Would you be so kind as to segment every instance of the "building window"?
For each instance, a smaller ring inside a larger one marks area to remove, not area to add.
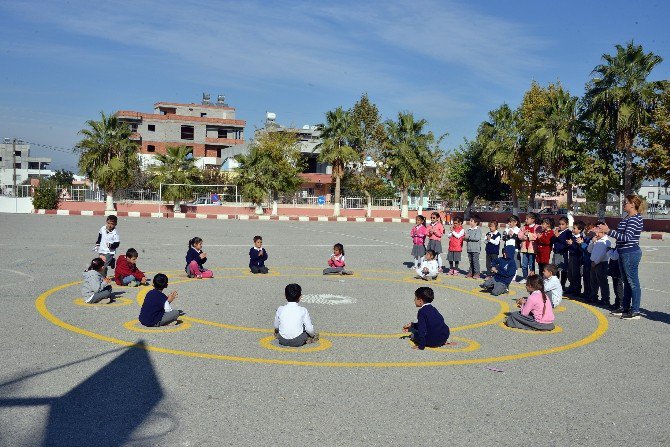
[[[17,169],[21,169],[21,163],[15,163],[14,167]]]
[[[184,140],[193,140],[194,138],[194,126],[185,125],[181,125],[181,139]]]
[[[137,132],[138,126],[138,124],[136,123],[130,123],[130,127],[132,132]]]
[[[147,152],[155,152],[155,146],[153,145],[147,145]]]
[[[28,169],[39,169],[39,162],[29,162],[28,165]]]
[[[218,138],[227,138],[227,136],[228,134],[226,129],[223,129],[219,128],[218,131]]]
[[[21,155],[21,151],[18,151],[18,150],[14,152],[14,155],[18,157],[22,156]]]
[[[148,131],[154,132],[155,130],[155,125],[151,124],[149,124],[148,127]]]
[[[206,117],[207,115],[207,113],[202,113],[201,111],[200,116],[201,117]]]
[[[655,196],[654,192],[648,192],[648,199],[649,199],[653,200],[654,198],[654,194]]]

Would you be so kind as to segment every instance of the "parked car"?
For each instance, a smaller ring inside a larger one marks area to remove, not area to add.
[[[211,197],[208,197],[202,196],[204,197],[199,197],[195,200],[186,204],[186,205],[191,206],[200,206],[217,205],[213,203],[212,204]]]
[[[567,215],[568,210],[566,208],[562,208],[554,209],[549,207],[545,207],[536,212],[539,214],[550,215]]]

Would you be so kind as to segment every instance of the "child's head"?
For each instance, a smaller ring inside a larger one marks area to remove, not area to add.
[[[489,220],[488,227],[491,232],[492,232],[496,231],[498,227],[498,222],[495,220],[491,220],[490,222]]]
[[[192,247],[198,250],[200,250],[202,246],[203,240],[199,237],[195,237],[189,240],[189,248]]]
[[[463,221],[464,220],[460,217],[454,217],[453,219],[454,225],[462,225]]]
[[[102,271],[102,270],[104,266],[104,262],[100,257],[92,259],[92,260],[89,267],[88,267],[87,271],[93,270],[98,271]]]
[[[417,215],[415,221],[417,225],[425,224],[425,217],[422,215]]]
[[[542,226],[545,231],[548,230],[552,229],[554,227],[554,223],[553,219],[549,218],[544,218],[542,221]]]
[[[344,255],[344,251],[343,244],[339,243],[335,243],[333,247],[333,252],[337,255]]]
[[[436,255],[436,253],[434,250],[430,249],[426,251],[425,259],[427,260],[431,260],[435,259]]]
[[[581,233],[584,229],[585,227],[585,223],[582,221],[575,221],[573,227],[573,232],[577,233]]]
[[[558,270],[557,266],[553,264],[546,264],[543,269],[542,274],[545,279],[547,279],[557,274]]]
[[[423,304],[430,303],[434,300],[434,293],[431,287],[420,287],[415,290],[415,305],[420,308]]]
[[[118,220],[117,216],[115,215],[108,215],[106,219],[106,227],[108,231],[112,231],[117,226]]]
[[[441,222],[441,217],[439,213],[440,212],[434,211],[431,214],[431,221],[434,222]]]
[[[567,229],[569,221],[568,221],[567,217],[564,216],[559,218],[559,228],[560,230],[564,230]]]
[[[138,256],[138,251],[133,248],[129,248],[126,252],[126,258],[127,262],[131,264],[135,264],[137,260]]]
[[[300,284],[292,283],[285,286],[285,297],[288,302],[299,302],[302,292]]]
[[[261,236],[257,235],[253,237],[254,245],[254,246],[261,249],[263,241]]]
[[[536,213],[532,212],[526,215],[526,219],[525,220],[527,225],[531,225],[537,223],[538,219],[538,215]]]
[[[515,255],[515,247],[511,245],[505,245],[502,252],[503,258],[509,259],[513,259]]]
[[[518,216],[514,215],[513,215],[509,217],[507,223],[508,221],[509,226],[513,227],[517,227],[518,226],[520,221]]]
[[[528,276],[526,283],[526,288],[529,293],[539,290],[539,291],[544,292],[544,285],[542,277],[538,275]]]
[[[154,276],[153,281],[153,287],[161,291],[168,287],[168,278],[165,274],[159,273],[158,273]]]
[[[477,215],[474,215],[470,217],[469,222],[470,226],[473,228],[477,227],[480,223],[481,222],[481,218]]]

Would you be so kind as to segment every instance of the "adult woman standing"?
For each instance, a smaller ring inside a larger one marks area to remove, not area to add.
[[[639,241],[643,226],[643,220],[639,212],[642,201],[639,196],[632,194],[626,196],[624,206],[627,216],[619,224],[616,230],[610,230],[606,224],[601,224],[600,228],[616,241],[616,248],[619,255],[619,264],[624,285],[622,308],[612,312],[613,315],[621,315],[621,319],[640,319],[641,289],[639,279],[639,265],[642,255]]]

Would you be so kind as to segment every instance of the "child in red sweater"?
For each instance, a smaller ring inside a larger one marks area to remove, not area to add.
[[[125,256],[121,255],[116,262],[115,277],[115,281],[117,285],[122,285],[134,287],[141,285],[148,285],[149,281],[141,270],[139,270],[136,264],[138,256],[138,252],[133,248],[129,248],[126,252]]]
[[[540,273],[543,272],[545,266],[550,263],[552,248],[552,239],[554,235],[553,229],[554,225],[553,219],[549,218],[543,218],[541,226],[541,232],[536,235],[536,257]]]
[[[459,263],[461,260],[461,255],[463,247],[463,243],[465,236],[465,231],[463,227],[463,220],[459,217],[454,217],[454,223],[449,234],[449,250],[447,258],[449,262],[449,275],[459,275]]]

